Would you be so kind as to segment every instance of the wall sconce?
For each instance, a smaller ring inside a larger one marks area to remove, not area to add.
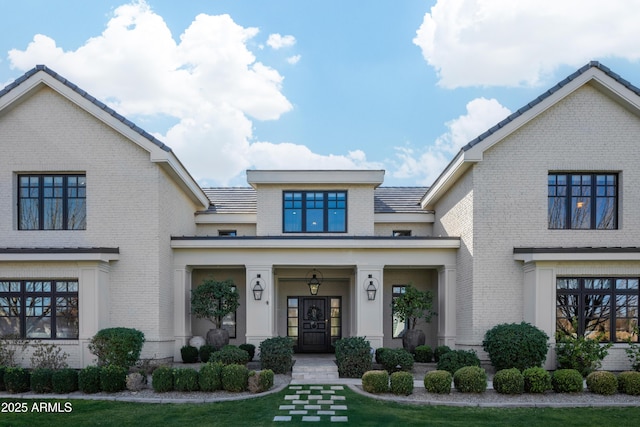
[[[365,281],[366,290],[367,294],[368,300],[371,301],[375,300],[377,291],[377,286],[373,283],[376,282],[377,284],[377,279],[373,278],[373,277],[370,273]]]
[[[321,284],[323,279],[323,275],[315,269],[314,269],[308,273],[306,277],[307,285],[309,286],[310,294],[313,296],[317,295]]]
[[[254,285],[252,290],[253,292],[254,300],[258,301],[261,300],[264,289],[261,285],[260,282],[261,275],[259,274],[258,274],[256,279],[254,279],[255,281],[255,285]]]

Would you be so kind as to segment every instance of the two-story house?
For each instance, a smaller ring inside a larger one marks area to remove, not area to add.
[[[483,358],[481,346],[485,331],[498,323],[527,321],[543,329],[554,342],[556,332],[585,334],[616,343],[604,367],[626,370],[625,342],[637,325],[640,273],[640,225],[636,139],[640,132],[640,90],[594,61],[462,148],[431,187],[383,187],[384,170],[287,171],[247,170],[247,188],[200,188],[168,147],[52,70],[40,65],[0,92],[0,201],[0,316],[0,334],[53,340],[71,355],[72,366],[91,364],[87,343],[100,328],[116,326],[136,327],[146,334],[143,357],[180,359],[180,349],[193,336],[203,336],[211,326],[190,314],[190,293],[204,278],[233,279],[241,296],[241,307],[223,321],[234,344],[256,344],[271,336],[290,336],[299,352],[330,352],[336,338],[365,335],[374,347],[399,347],[405,326],[391,311],[391,301],[410,284],[434,292],[437,315],[431,324],[422,324],[429,345],[476,349]],[[553,351],[547,365],[553,368]]]

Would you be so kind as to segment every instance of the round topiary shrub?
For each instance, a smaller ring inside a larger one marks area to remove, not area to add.
[[[547,334],[536,327],[526,322],[521,323],[501,324],[494,327],[486,332],[483,343],[483,348],[488,354],[492,364],[497,371],[512,368],[517,368],[521,371],[530,367],[540,367],[546,359],[547,352],[549,347]]]
[[[415,349],[415,361],[419,363],[430,363],[432,359],[433,355],[433,352],[430,346],[426,345],[420,345],[422,346],[417,346]]]
[[[28,391],[30,386],[30,374],[28,370],[23,368],[17,367],[6,367],[4,375],[4,380],[6,389],[8,392],[13,394],[18,393],[22,393]]]
[[[221,378],[223,365],[220,363],[214,363],[210,362],[202,365],[200,369],[199,376],[199,386],[201,390],[207,392],[211,392],[219,390],[222,388]]]
[[[103,366],[100,372],[100,387],[103,392],[113,393],[125,390],[126,386],[126,381],[127,369],[121,366],[113,365]]]
[[[456,371],[463,367],[472,366],[480,367],[480,361],[474,350],[452,350],[441,355],[438,362],[437,367],[438,370],[445,370],[449,372],[453,375]]]
[[[372,370],[364,373],[362,377],[362,382],[363,390],[369,393],[385,393],[389,391],[389,373],[385,370]]]
[[[440,370],[435,370],[426,373],[424,378],[424,382],[425,390],[429,393],[444,394],[448,394],[451,392],[452,376],[448,371]]]
[[[39,368],[31,371],[30,380],[30,387],[32,392],[41,394],[44,393],[49,393],[53,390],[52,381],[53,370],[46,368]]]
[[[261,370],[270,369],[277,374],[285,374],[292,370],[293,362],[293,340],[288,337],[275,337],[266,339],[260,343],[260,354]]]
[[[145,340],[144,334],[140,331],[132,328],[115,327],[100,330],[91,340],[89,347],[90,352],[98,357],[98,366],[115,365],[127,368],[133,366],[138,359]]]
[[[52,392],[59,394],[64,394],[73,392],[79,389],[78,379],[79,373],[75,369],[67,368],[54,371],[52,375]]]
[[[574,369],[559,369],[554,372],[552,376],[552,388],[557,393],[574,393],[583,391],[583,378],[580,372]]]
[[[168,392],[174,390],[174,380],[173,369],[167,366],[161,366],[153,371],[152,382],[152,387],[154,391],[159,392]]]
[[[217,351],[216,348],[210,345],[205,344],[200,347],[199,351],[199,355],[200,361],[204,362],[205,363],[210,361],[210,356]]]
[[[413,367],[414,361],[413,355],[402,348],[396,348],[392,349],[388,349],[380,354],[380,362],[383,366],[385,370],[391,374],[391,373],[399,371],[411,371]]]
[[[445,345],[442,346],[439,346],[435,348],[433,355],[434,360],[436,363],[439,362],[441,356],[453,350],[449,347]]]
[[[79,372],[78,377],[78,385],[80,390],[84,393],[89,394],[98,393],[100,390],[100,374],[101,368],[97,366],[89,366],[84,368]]]
[[[620,373],[618,377],[618,390],[622,393],[635,396],[640,395],[640,372],[634,371],[626,371]]]
[[[256,349],[255,345],[246,343],[238,346],[241,349],[247,351],[249,357],[249,361],[250,363],[253,359],[255,355],[255,349]]]
[[[398,395],[403,395],[407,396],[413,393],[413,377],[411,373],[403,371],[391,373],[390,380],[390,389],[391,393]]]
[[[548,390],[552,390],[551,377],[548,371],[540,367],[533,367],[527,369],[523,371],[524,385],[524,389],[526,393],[544,393]]]
[[[460,392],[465,393],[481,393],[485,391],[487,387],[487,378],[486,371],[482,368],[478,366],[466,366],[459,369],[454,373],[453,378],[455,388]]]
[[[596,371],[589,374],[586,379],[586,382],[588,390],[595,394],[608,395],[612,395],[616,393],[618,389],[618,381],[616,377],[613,373],[606,371]]]
[[[188,392],[195,391],[199,390],[199,384],[198,371],[190,368],[178,368],[173,370],[174,378],[174,390],[182,392]]]
[[[223,367],[222,370],[221,380],[223,390],[231,392],[241,392],[248,389],[248,383],[249,371],[247,367],[243,365],[231,364]]]
[[[187,364],[196,363],[198,360],[199,351],[196,347],[188,345],[187,346],[183,346],[180,351],[181,351],[181,355],[183,363],[189,363]]]
[[[495,373],[493,380],[493,386],[496,392],[503,394],[522,394],[524,390],[524,375],[516,368],[511,368],[509,369],[504,369]]]
[[[211,362],[219,362],[225,365],[237,364],[240,365],[246,365],[249,359],[249,355],[247,351],[243,350],[236,346],[230,345],[226,345],[220,350],[214,353],[210,357]]]

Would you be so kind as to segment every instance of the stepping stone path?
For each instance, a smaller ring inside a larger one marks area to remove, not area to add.
[[[326,422],[348,422],[346,399],[343,392],[345,387],[341,385],[334,386],[328,385],[290,385],[284,399],[284,403],[279,406],[278,414],[274,417],[273,421],[278,421],[287,422],[291,421]]]

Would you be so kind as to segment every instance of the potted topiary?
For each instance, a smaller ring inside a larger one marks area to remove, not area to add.
[[[401,322],[406,322],[407,328],[403,335],[403,348],[413,354],[416,347],[425,344],[425,335],[423,331],[415,328],[419,319],[424,319],[425,323],[429,323],[433,315],[437,314],[432,310],[433,300],[433,294],[429,291],[421,291],[409,284],[405,288],[405,292],[399,296],[394,298],[391,305],[393,312],[398,317]]]
[[[211,278],[205,280],[196,289],[192,290],[191,303],[191,312],[198,318],[203,318],[211,321],[214,327],[207,333],[206,342],[218,350],[229,343],[229,335],[227,330],[221,328],[222,324],[222,319],[227,315],[236,311],[239,306],[239,295],[233,282],[231,279],[220,281]]]

